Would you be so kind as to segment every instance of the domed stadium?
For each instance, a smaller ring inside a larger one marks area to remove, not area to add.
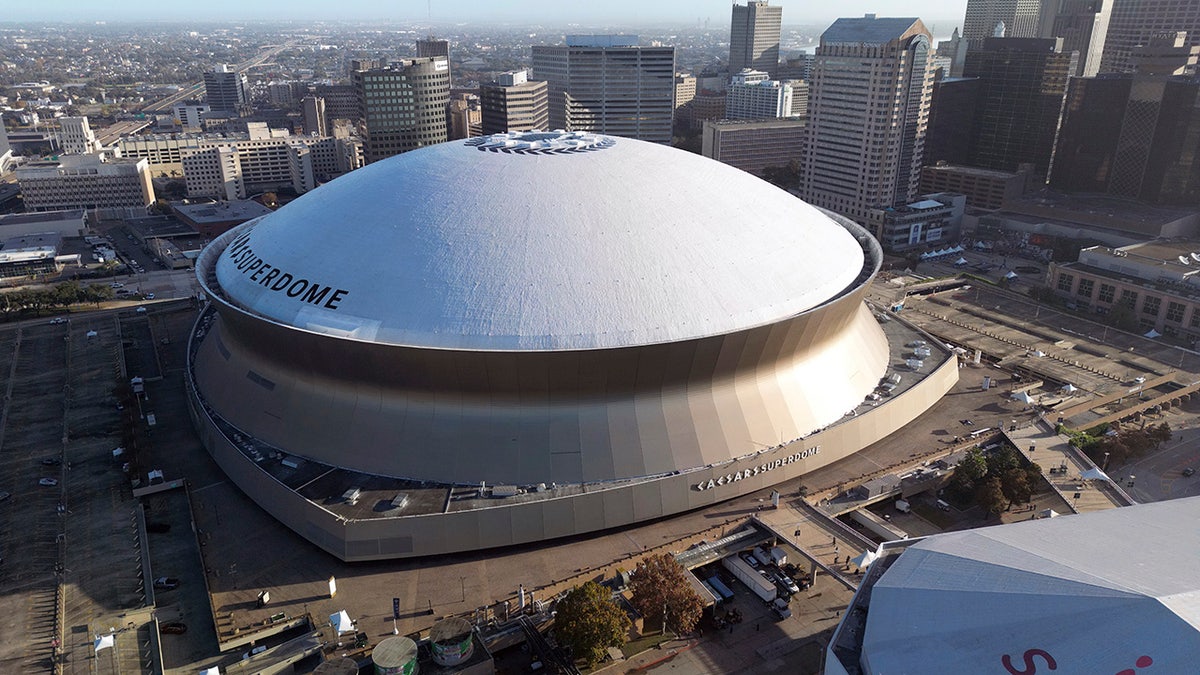
[[[589,532],[682,512],[773,485],[834,461],[886,435],[932,404],[957,377],[932,363],[936,383],[858,413],[894,360],[888,336],[862,298],[882,259],[878,244],[860,227],[732,167],[686,152],[636,140],[580,133],[511,133],[439,144],[366,166],[221,236],[202,252],[196,271],[211,303],[194,328],[189,367],[194,417],[206,446],[240,489],[297,532],[343,560],[366,560],[471,550]]]

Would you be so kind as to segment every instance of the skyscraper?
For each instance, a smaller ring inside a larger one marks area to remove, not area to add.
[[[325,100],[320,97],[310,95],[302,99],[303,128],[306,134],[315,134],[319,136],[327,136],[327,127],[325,107]]]
[[[533,46],[533,80],[546,81],[549,106],[549,126],[554,129],[597,132],[663,143],[671,141],[674,102],[674,47],[637,47],[637,36],[621,35],[570,35],[565,46]]]
[[[1160,204],[1200,206],[1200,85],[1195,78],[1177,76],[1177,72],[1187,65],[1196,66],[1196,47],[1186,47],[1183,35],[1153,36],[1145,47],[1135,48],[1130,56],[1138,71],[1126,75],[1071,79],[1049,181],[1052,187],[1069,192],[1104,193]]]
[[[1148,44],[1153,35],[1186,31],[1185,47],[1200,45],[1200,3],[1193,0],[1112,0],[1113,6],[1099,72],[1133,72],[1133,67],[1130,58],[1135,46]]]
[[[967,0],[962,37],[968,41],[969,50],[982,49],[985,38],[994,37],[998,23],[1004,23],[1004,37],[1039,37],[1044,19],[1042,14],[1048,14],[1052,5],[1057,4],[1052,0]]]
[[[1075,70],[1077,53],[1061,53],[1062,39],[1014,38],[987,38],[982,49],[968,52],[963,76],[979,78],[978,98],[972,128],[968,163],[973,166],[1004,171],[1015,171],[1022,163],[1032,163],[1043,177],[1048,170],[1068,79]]]
[[[548,130],[547,82],[528,82],[526,70],[500,74],[495,82],[481,86],[480,95],[482,133],[486,135],[514,131]]]
[[[446,110],[449,99],[449,63],[443,56],[396,61],[383,68],[356,71],[351,75],[359,97],[361,117],[366,123],[365,155],[368,163],[376,161],[417,148],[442,142],[448,140]]]
[[[808,136],[801,169],[800,194],[806,201],[876,227],[882,223],[882,209],[914,199],[918,187],[931,88],[928,65],[931,35],[922,22],[915,18],[879,18],[871,13],[861,18],[840,18],[822,34],[816,55],[808,102]]]
[[[227,64],[220,64],[212,70],[204,74],[207,102],[211,110],[215,113],[220,113],[232,116],[238,114],[249,102],[249,89],[247,77],[244,73],[237,71]]]
[[[970,51],[982,50],[986,38],[995,37],[1018,38],[1063,38],[1062,53],[1079,52],[1079,57],[1075,76],[1092,76],[1099,68],[1114,3],[1124,0],[967,0],[963,36],[968,42]],[[996,29],[1001,22],[1004,27],[1003,35],[996,35]]]
[[[87,116],[67,117],[60,118],[60,132],[58,136],[59,144],[64,154],[85,154],[100,150],[101,146],[90,127]]]
[[[1087,77],[1094,76],[1099,70],[1113,7],[1114,0],[1062,0],[1051,22],[1050,32],[1042,37],[1063,38],[1062,50],[1065,54],[1074,51],[1079,53],[1078,66],[1073,75]]]
[[[791,84],[769,79],[767,73],[746,69],[732,76],[726,95],[726,117],[731,120],[746,120],[792,117],[793,93]]]
[[[782,7],[768,5],[768,0],[748,0],[746,5],[734,4],[732,8],[729,67],[731,74],[746,68],[768,72],[773,74],[779,65],[779,48]]]
[[[443,57],[449,65],[449,43],[447,40],[437,39],[431,36],[424,39],[418,39],[416,42],[416,57],[421,58]]]

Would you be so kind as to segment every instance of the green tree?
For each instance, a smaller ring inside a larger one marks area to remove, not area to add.
[[[632,604],[645,617],[664,617],[664,630],[669,626],[678,633],[687,633],[692,631],[698,623],[703,611],[703,602],[686,579],[687,572],[668,552],[647,557],[638,567],[631,580]]]
[[[1032,496],[1032,489],[1030,485],[1028,473],[1023,469],[1014,466],[1001,474],[1001,485],[1002,491],[1009,504],[1016,503],[1028,503]]]
[[[1006,502],[1005,495],[1002,488],[1002,483],[999,477],[992,476],[980,483],[976,491],[976,501],[984,510],[986,515],[997,514],[1001,512],[1006,506]]]
[[[560,642],[570,648],[575,658],[585,661],[589,669],[604,658],[606,647],[619,647],[625,644],[631,624],[629,618],[612,599],[610,590],[593,581],[589,581],[584,585],[574,588],[556,606],[555,631]]]
[[[986,458],[980,449],[974,447],[957,463],[950,487],[954,491],[965,498],[974,492],[977,485],[988,473],[988,464]]]

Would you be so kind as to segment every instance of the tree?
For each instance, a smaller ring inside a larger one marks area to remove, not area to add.
[[[570,648],[574,657],[585,661],[589,668],[602,661],[607,647],[619,647],[625,644],[631,624],[629,618],[613,601],[609,590],[592,580],[575,588],[558,603],[556,609],[555,630],[560,642]]]
[[[964,498],[974,492],[978,483],[988,472],[988,462],[981,450],[972,447],[956,466],[950,488]]]
[[[1028,473],[1023,469],[1014,466],[1001,474],[1001,486],[1004,495],[1010,504],[1020,502],[1025,503],[1029,502],[1032,496],[1032,489],[1030,485]]]
[[[1001,478],[992,476],[980,483],[976,491],[976,501],[984,510],[986,515],[997,514],[1001,512],[1005,507],[1006,504],[1005,495],[1002,488]]]
[[[679,633],[690,633],[698,623],[703,611],[703,602],[686,579],[687,571],[668,553],[650,555],[638,567],[630,583],[632,594],[631,602],[643,617],[664,617],[664,631],[668,625]]]

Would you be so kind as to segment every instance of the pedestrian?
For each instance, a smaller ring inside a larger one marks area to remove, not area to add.
[[[760,629],[760,624],[758,623],[756,623],[756,631],[757,633]]]

